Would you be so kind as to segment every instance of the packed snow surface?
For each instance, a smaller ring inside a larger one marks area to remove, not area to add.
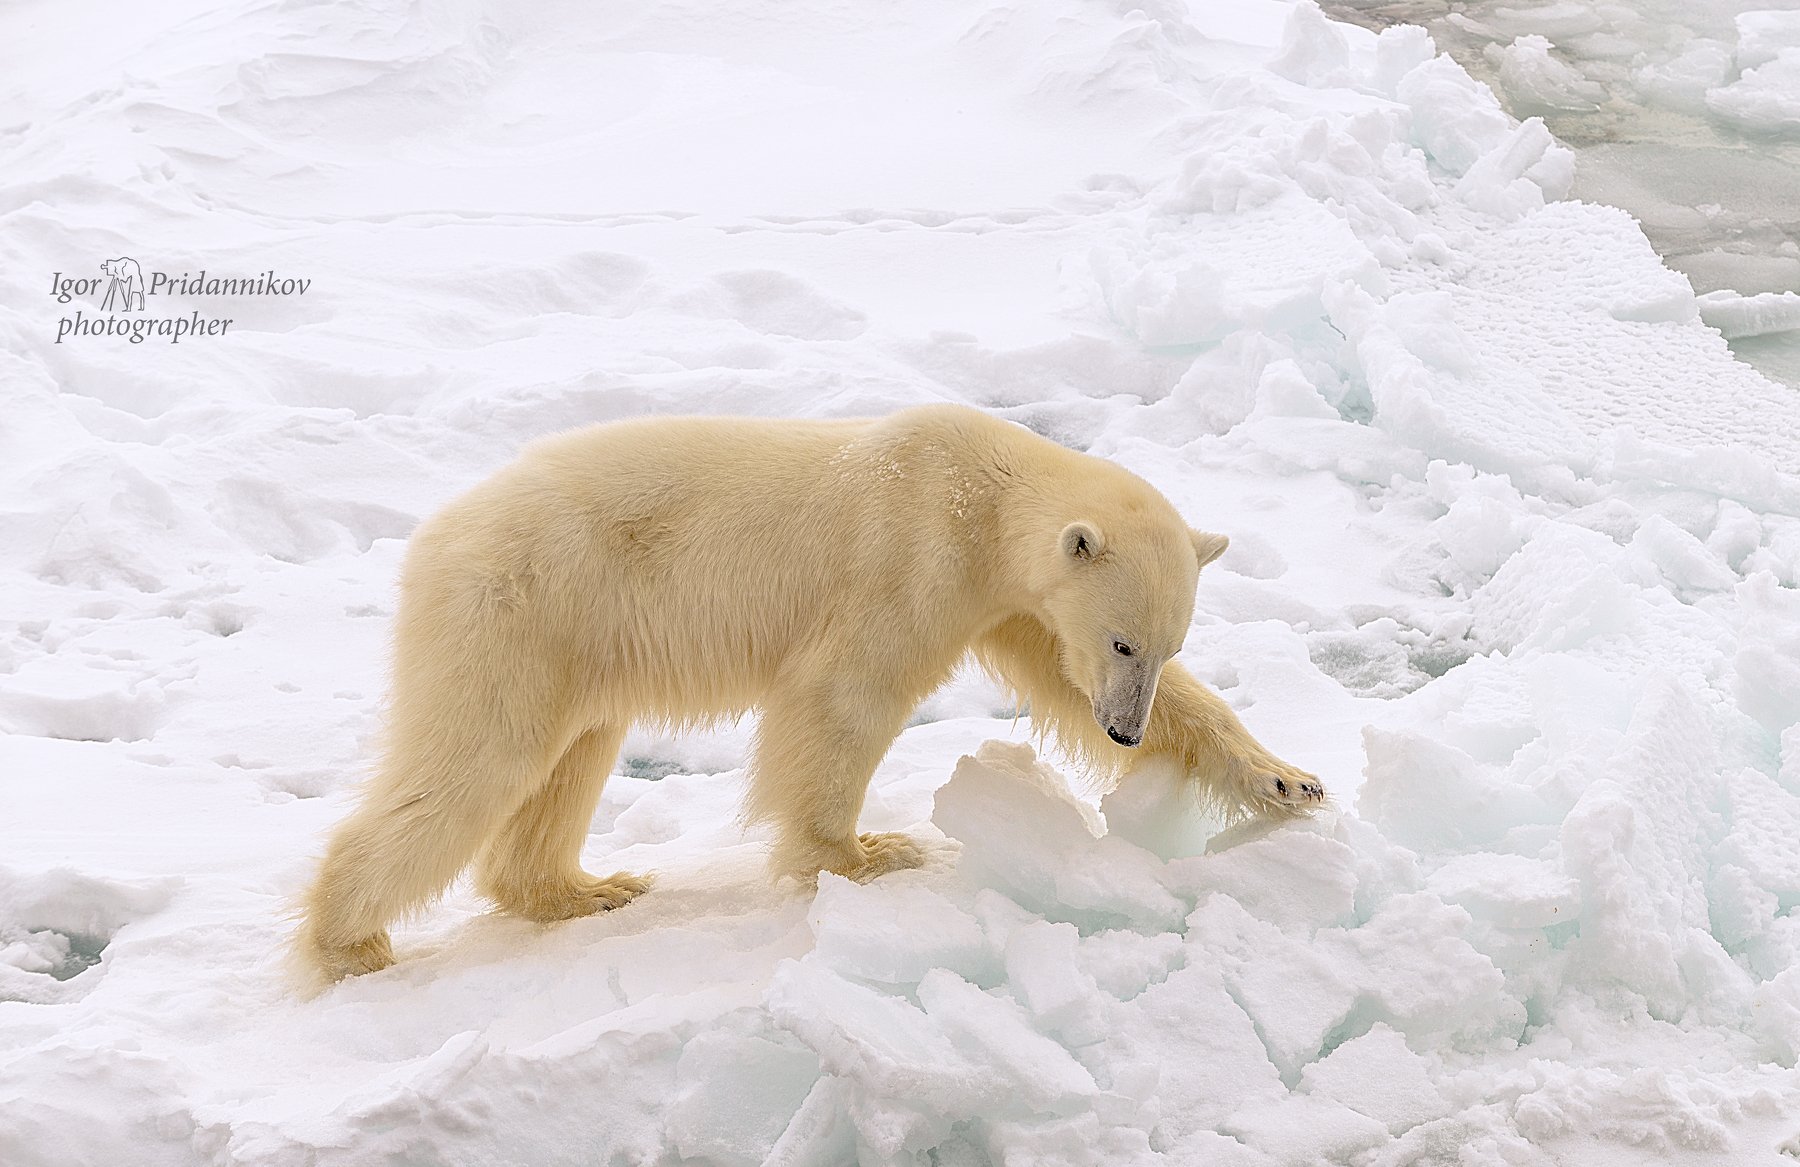
[[[814,1165],[1783,1164],[1800,1146],[1800,399],[1733,360],[1723,337],[1789,320],[1785,298],[1697,299],[1622,211],[1567,200],[1573,159],[1537,121],[1516,122],[1416,27],[1374,34],[1328,22],[1311,3],[666,3],[26,4],[0,12],[0,372],[0,1164],[809,1164]],[[1275,751],[1325,778],[1336,805],[1296,824],[1219,824],[1195,811],[1176,776],[1147,764],[1103,797],[976,675],[928,700],[876,774],[863,826],[919,834],[932,862],[873,883],[770,884],[760,836],[736,824],[748,727],[631,737],[587,840],[588,867],[657,872],[655,891],[616,913],[548,928],[489,914],[466,887],[396,933],[399,965],[303,1000],[283,980],[284,913],[372,757],[397,562],[414,523],[546,431],[649,412],[863,415],[930,400],[967,401],[1135,469],[1233,547],[1205,573],[1185,659]],[[1767,52],[1726,95],[1756,118],[1796,67],[1791,21],[1766,19],[1738,38]],[[1526,38],[1513,68],[1581,99]],[[223,330],[106,335],[93,324],[180,321]]]

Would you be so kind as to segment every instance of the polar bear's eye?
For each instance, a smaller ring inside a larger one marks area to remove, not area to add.
[[[1114,651],[1120,656],[1129,657],[1133,655],[1133,649],[1128,645],[1120,641],[1114,641],[1113,646]]]

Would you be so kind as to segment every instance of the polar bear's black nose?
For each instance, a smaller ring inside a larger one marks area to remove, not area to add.
[[[1139,745],[1142,737],[1136,738],[1126,737],[1112,727],[1107,728],[1108,735],[1114,742],[1127,747],[1135,747]]]

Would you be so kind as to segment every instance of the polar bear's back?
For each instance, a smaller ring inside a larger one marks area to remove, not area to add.
[[[588,427],[535,442],[517,461],[452,503],[415,533],[405,569],[400,639],[452,647],[499,639],[522,651],[564,653],[582,669],[629,670],[643,689],[670,687],[667,716],[687,716],[687,707],[746,707],[797,649],[837,637],[853,652],[855,636],[931,637],[980,589],[981,549],[993,536],[992,485],[978,464],[994,435],[1031,434],[971,410],[928,407],[878,419],[815,421],[733,418],[650,418]]]

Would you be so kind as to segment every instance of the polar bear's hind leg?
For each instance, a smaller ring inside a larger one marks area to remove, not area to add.
[[[620,907],[649,888],[649,879],[621,872],[602,880],[582,870],[580,856],[595,809],[624,733],[616,727],[597,727],[580,734],[557,762],[547,782],[524,801],[486,845],[477,866],[477,887],[503,909],[532,920],[548,922],[590,915]]]

